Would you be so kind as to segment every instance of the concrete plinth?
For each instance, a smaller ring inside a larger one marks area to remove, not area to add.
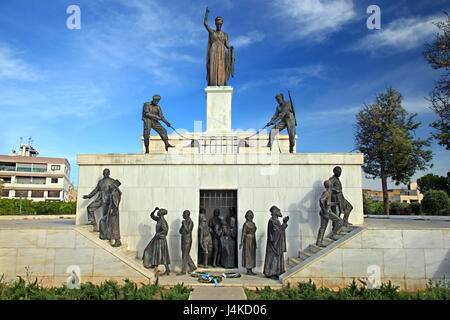
[[[207,133],[227,133],[231,131],[231,104],[232,98],[233,88],[229,86],[210,86],[205,88],[205,92],[207,104]]]

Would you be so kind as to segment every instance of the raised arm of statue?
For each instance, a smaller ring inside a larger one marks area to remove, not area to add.
[[[209,10],[207,6],[204,19],[204,25],[208,32],[211,33],[214,31],[209,27],[207,22],[208,18],[208,15],[210,11]]]

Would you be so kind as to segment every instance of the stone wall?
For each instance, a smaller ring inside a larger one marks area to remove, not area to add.
[[[335,289],[344,287],[352,282],[353,278],[366,279],[374,273],[367,267],[376,266],[373,270],[379,267],[379,275],[382,282],[391,281],[403,290],[412,291],[425,288],[429,280],[436,281],[441,280],[444,276],[448,280],[450,273],[450,229],[378,229],[366,228],[349,240],[344,242],[336,248],[325,253],[318,258],[300,268],[283,279],[283,283],[290,283],[294,285],[298,282],[306,282],[311,278],[317,285]]]
[[[81,197],[92,191],[101,177],[104,168],[110,168],[111,177],[121,181],[122,199],[120,206],[120,225],[123,242],[127,244],[129,250],[137,250],[139,258],[155,233],[155,223],[149,216],[151,210],[157,206],[168,210],[167,220],[169,225],[168,245],[170,250],[172,271],[180,268],[181,260],[179,227],[180,229],[183,210],[188,209],[194,222],[193,243],[191,253],[193,260],[197,262],[197,233],[200,190],[232,189],[237,190],[238,204],[238,243],[241,238],[241,231],[246,210],[253,210],[257,227],[257,267],[255,271],[262,271],[263,261],[265,253],[267,223],[270,217],[269,208],[273,205],[277,205],[284,215],[290,215],[289,226],[287,230],[287,256],[296,257],[299,249],[304,249],[315,240],[319,226],[319,197],[324,190],[323,181],[331,177],[333,168],[338,164],[343,170],[341,178],[344,195],[355,206],[349,221],[360,226],[363,222],[361,175],[362,154],[284,154],[268,155],[260,154],[202,155],[198,154],[182,155],[168,154],[126,154],[78,155],[79,174],[76,224],[87,224],[86,206],[95,199],[86,200]],[[246,270],[241,267],[241,252],[238,253],[240,271]]]
[[[122,261],[91,241],[74,229],[0,229],[0,274],[4,275],[6,281],[15,280],[17,275],[26,278],[28,272],[32,278],[37,277],[44,286],[59,286],[65,283],[70,274],[66,272],[68,267],[74,265],[79,266],[81,273],[81,282],[87,282],[100,283],[106,280],[115,280],[121,283],[127,278],[136,282],[149,283],[148,279]]]

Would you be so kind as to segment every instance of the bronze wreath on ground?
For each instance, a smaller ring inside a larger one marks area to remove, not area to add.
[[[209,274],[210,273],[203,273],[199,272],[197,273],[193,272],[195,273],[191,273],[191,276],[197,278],[200,283],[215,283],[214,280],[215,278],[219,284],[222,280],[222,276]]]

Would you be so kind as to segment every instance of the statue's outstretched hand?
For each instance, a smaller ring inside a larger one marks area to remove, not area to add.
[[[210,12],[211,11],[207,8],[209,7],[206,7],[206,14],[209,14]]]

